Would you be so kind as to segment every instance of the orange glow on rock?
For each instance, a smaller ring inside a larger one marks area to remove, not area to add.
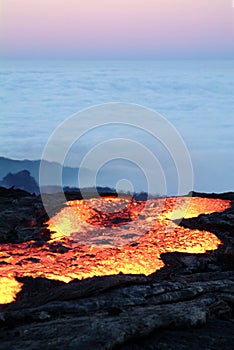
[[[230,207],[230,201],[203,198],[171,197],[172,198],[150,200],[146,203],[123,198],[108,198],[74,201],[70,202],[62,209],[47,223],[51,232],[51,241],[40,244],[31,241],[17,244],[2,244],[0,255],[1,270],[0,285],[0,303],[10,303],[14,300],[22,285],[14,278],[27,276],[48,278],[68,282],[75,278],[80,279],[91,277],[122,273],[127,274],[143,274],[148,275],[165,266],[160,258],[161,253],[169,252],[204,253],[209,250],[215,250],[221,242],[214,234],[206,231],[193,230],[181,227],[171,220],[181,218],[182,213],[184,217],[193,217],[203,214],[222,211]],[[184,207],[189,203],[189,208],[185,211]]]

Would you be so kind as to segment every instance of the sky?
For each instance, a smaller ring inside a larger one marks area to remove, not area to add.
[[[233,190],[233,162],[229,162],[233,157],[233,61],[223,60],[227,58],[234,59],[234,0],[0,0],[0,68],[1,82],[4,87],[0,92],[1,97],[0,120],[4,125],[0,129],[0,155],[20,159],[24,158],[35,159],[39,158],[49,136],[58,125],[70,115],[95,104],[117,101],[137,103],[156,110],[161,113],[177,127],[192,154],[198,190],[207,190],[216,191]],[[176,58],[181,59],[192,58],[190,60],[179,62]],[[24,138],[19,132],[24,125]],[[144,59],[150,59],[146,65]]]
[[[83,59],[112,58],[197,58],[201,57],[216,58],[232,58],[234,53],[234,5],[232,0],[65,0],[0,0],[0,39],[1,57],[12,58],[79,58]]]

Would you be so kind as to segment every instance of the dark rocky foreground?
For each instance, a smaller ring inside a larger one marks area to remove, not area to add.
[[[162,255],[165,267],[148,277],[141,275],[119,275],[93,278],[81,281],[75,280],[67,284],[40,278],[20,278],[24,283],[23,290],[19,293],[16,303],[0,306],[0,349],[64,349],[120,349],[124,350],[139,349],[232,349],[234,341],[234,228],[234,209],[230,208],[221,213],[215,213],[208,215],[201,215],[197,218],[183,220],[180,224],[186,227],[209,230],[217,235],[224,243],[218,250],[204,254],[167,253]],[[49,239],[49,235],[43,223],[47,218],[39,197],[33,196],[24,191],[0,189],[0,243],[12,243],[33,240],[43,243]],[[225,193],[225,198],[233,200],[234,195]],[[196,192],[196,196],[206,196]]]

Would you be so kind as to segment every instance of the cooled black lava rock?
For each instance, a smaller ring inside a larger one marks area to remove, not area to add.
[[[80,281],[76,280],[66,283],[39,278],[26,277],[17,279],[24,284],[22,291],[18,294],[16,302],[0,306],[0,349],[65,349],[75,349],[84,350],[88,349],[105,350],[111,349],[130,350],[146,349],[151,350],[219,349],[228,350],[233,348],[234,338],[234,277],[233,264],[234,258],[233,236],[234,232],[233,209],[229,208],[222,213],[215,213],[208,215],[201,215],[197,218],[182,220],[181,225],[194,229],[208,230],[216,234],[224,243],[218,249],[205,254],[165,253],[161,257],[165,264],[163,268],[150,276],[121,274],[110,276],[88,278]],[[59,255],[64,253],[67,248],[61,244],[46,242],[40,238],[42,230],[46,236],[46,228],[42,226],[46,216],[40,197],[32,196],[28,192],[0,188],[0,241],[11,243],[31,239],[25,246],[25,250],[32,245],[39,249],[47,245]],[[37,266],[39,259],[31,257],[33,263]]]

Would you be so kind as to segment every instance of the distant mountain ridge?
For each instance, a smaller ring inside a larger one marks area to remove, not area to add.
[[[39,194],[39,178],[40,160],[19,160],[9,159],[4,157],[0,157],[0,185],[8,188],[13,187],[25,190],[31,193]],[[78,176],[79,168],[63,167],[59,164],[54,162],[49,162],[45,161],[50,169],[51,183],[40,189],[46,193],[56,193],[61,191],[61,187],[53,182],[54,175],[63,169],[63,187],[64,191],[79,191],[78,186]],[[87,183],[85,189],[86,194],[88,195],[88,193],[93,194],[94,188],[90,186],[90,182],[89,180],[92,173],[89,169],[82,169],[85,174]],[[100,193],[112,194],[116,194],[116,192],[112,187],[108,186],[97,186],[96,191]]]
[[[24,170],[28,170],[38,183],[39,177],[39,172],[40,160],[19,160],[11,159],[3,157],[0,157],[0,179],[1,179],[9,173],[16,173]]]
[[[29,171],[31,175],[36,181],[39,185],[39,171],[41,160],[16,160],[3,157],[0,157],[0,180],[10,173],[15,174],[25,170]],[[51,179],[51,184],[47,184],[50,185],[52,184],[56,186],[59,184],[53,184],[53,179],[54,175],[63,169],[62,178],[63,176],[63,186],[77,187],[77,183],[78,175],[79,168],[63,167],[59,163],[44,161],[42,161],[46,163],[50,169]],[[85,168],[85,175],[87,178],[87,182],[91,175],[91,171]]]
[[[8,188],[14,187],[18,189],[21,189],[30,193],[32,193],[39,194],[40,192],[38,184],[34,178],[30,173],[28,170],[22,170],[22,171],[12,174],[13,173],[8,173],[7,175],[3,177],[2,181],[0,181],[0,186]]]
[[[3,186],[8,188],[13,186],[16,188],[25,189],[31,193],[35,192],[36,194],[40,192],[35,185],[33,189],[27,188],[27,182],[31,182],[30,177],[33,177],[39,186],[39,178],[40,160],[17,160],[4,157],[0,157],[0,182]],[[41,188],[42,192],[49,193],[58,193],[61,189],[61,184],[55,183],[54,179],[57,178],[57,174],[62,171],[62,186],[65,191],[79,190],[78,181],[79,168],[77,168],[62,166],[59,163],[44,161],[48,167],[50,176],[47,183]],[[116,179],[113,175],[116,171],[112,169],[103,171],[101,176],[98,181],[94,185],[95,174],[90,170],[86,168],[82,168],[82,186],[85,190],[86,193],[93,193],[93,189],[96,188],[96,191],[103,193],[116,194]],[[134,197],[144,200],[147,196],[146,191],[143,189],[134,188]],[[19,179],[21,176],[21,171],[23,174],[26,170],[30,173],[25,177],[25,182],[19,186]],[[153,198],[159,196],[156,192],[148,195]],[[120,190],[118,192],[129,194],[128,190]],[[129,168],[132,173],[136,170]],[[120,172],[120,176],[125,176]],[[7,179],[3,178],[7,177]]]

